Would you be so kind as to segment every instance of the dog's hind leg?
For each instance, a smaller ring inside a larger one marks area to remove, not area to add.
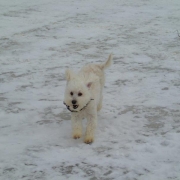
[[[101,97],[97,107],[97,111],[100,111],[102,107],[102,103],[103,97],[102,95]]]

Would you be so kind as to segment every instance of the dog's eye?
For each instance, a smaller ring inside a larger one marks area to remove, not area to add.
[[[73,92],[70,92],[70,95],[73,96]]]
[[[82,96],[82,93],[80,92],[79,91],[78,96]]]

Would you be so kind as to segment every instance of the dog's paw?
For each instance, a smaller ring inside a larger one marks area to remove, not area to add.
[[[94,139],[94,137],[85,137],[84,142],[84,143],[89,144],[93,143]]]
[[[74,133],[73,136],[74,139],[78,139],[82,137],[80,136],[83,134],[79,133]]]

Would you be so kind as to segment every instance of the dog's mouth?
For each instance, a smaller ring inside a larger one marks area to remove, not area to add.
[[[67,105],[64,101],[63,104],[66,105],[67,109],[71,111],[72,111],[69,105]],[[72,105],[73,107],[73,109],[76,109],[80,106],[78,105]]]
[[[86,108],[90,102],[91,100],[95,100],[94,99],[90,99],[86,105],[78,111],[75,111],[69,108],[71,107],[69,106],[64,102],[63,101],[64,105],[66,105],[67,109],[72,112],[78,112]],[[77,109],[79,106],[80,105],[73,105],[73,109]]]
[[[78,105],[73,105],[73,109],[77,109],[78,107]]]

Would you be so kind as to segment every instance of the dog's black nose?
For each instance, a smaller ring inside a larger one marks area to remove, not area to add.
[[[77,101],[76,100],[72,100],[72,104],[76,104]]]

